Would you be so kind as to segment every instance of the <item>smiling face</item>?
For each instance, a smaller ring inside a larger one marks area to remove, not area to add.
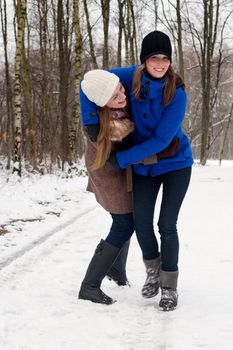
[[[112,108],[124,108],[126,105],[126,99],[125,90],[122,84],[120,83],[119,83],[116,88],[112,96],[108,102],[107,105],[107,107]]]
[[[156,55],[149,57],[145,62],[146,69],[149,74],[155,78],[162,78],[166,73],[169,68],[170,64],[171,64],[170,59],[166,56],[162,54],[156,54]]]

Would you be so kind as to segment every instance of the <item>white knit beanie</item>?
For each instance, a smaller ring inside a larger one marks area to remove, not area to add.
[[[84,75],[84,79],[82,80],[81,85],[83,91],[89,100],[93,102],[98,106],[102,107],[106,105],[112,96],[119,82],[119,78],[114,74],[104,70],[96,69],[97,70],[92,70],[88,72]]]

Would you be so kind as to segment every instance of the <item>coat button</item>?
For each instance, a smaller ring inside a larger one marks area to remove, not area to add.
[[[147,113],[145,112],[143,112],[143,118],[147,119],[145,118],[147,118]]]
[[[94,112],[90,112],[90,116],[93,117],[95,116],[95,113]]]
[[[152,129],[152,127],[148,125],[146,125],[145,128],[147,131],[151,131]]]

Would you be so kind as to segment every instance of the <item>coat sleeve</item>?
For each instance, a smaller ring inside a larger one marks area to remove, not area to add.
[[[158,153],[169,145],[173,138],[177,133],[180,128],[183,121],[185,115],[186,105],[187,98],[186,93],[182,88],[178,88],[174,97],[171,103],[165,108],[161,119],[157,125],[151,138],[140,144],[136,145],[125,151],[119,152],[116,153],[116,157],[119,164],[121,168],[125,168],[131,164],[137,164],[145,158],[153,155]]]
[[[108,70],[112,73],[113,73],[119,77],[121,83],[124,87],[125,88],[127,93],[130,94],[132,90],[132,85],[134,74],[134,72],[137,66],[129,66],[131,67],[119,68],[112,68]]]
[[[87,125],[100,123],[99,122],[99,117],[97,112],[97,108],[96,104],[90,101],[83,92],[80,83],[80,99],[81,117],[83,125]],[[115,74],[119,77],[120,81],[126,90],[126,91],[129,95],[132,89],[132,83],[135,67],[136,66],[130,66],[132,67],[108,69],[110,70],[109,71]]]
[[[80,83],[80,90],[79,88],[80,94],[80,106],[82,123],[83,125],[98,124],[99,122],[99,117],[97,111],[96,104],[90,101],[86,96],[82,90],[81,85]]]

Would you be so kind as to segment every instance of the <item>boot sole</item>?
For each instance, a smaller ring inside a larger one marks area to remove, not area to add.
[[[86,298],[81,296],[78,296],[78,299],[81,300],[88,301],[98,304],[107,305],[111,305],[115,303],[117,301],[113,299],[110,301],[111,300],[107,301],[101,300],[101,301],[99,300]]]
[[[165,308],[167,307],[160,307],[159,305],[159,311],[167,312],[172,311],[173,311],[177,308],[177,304],[176,306]]]
[[[159,290],[157,291],[151,295],[150,296],[146,295],[143,295],[142,293],[142,297],[146,299],[149,299],[154,297],[159,294]]]
[[[120,281],[115,279],[116,278],[114,278],[110,276],[106,275],[106,276],[108,280],[112,281],[119,286],[129,286],[130,288],[130,284],[128,280],[123,282]]]

